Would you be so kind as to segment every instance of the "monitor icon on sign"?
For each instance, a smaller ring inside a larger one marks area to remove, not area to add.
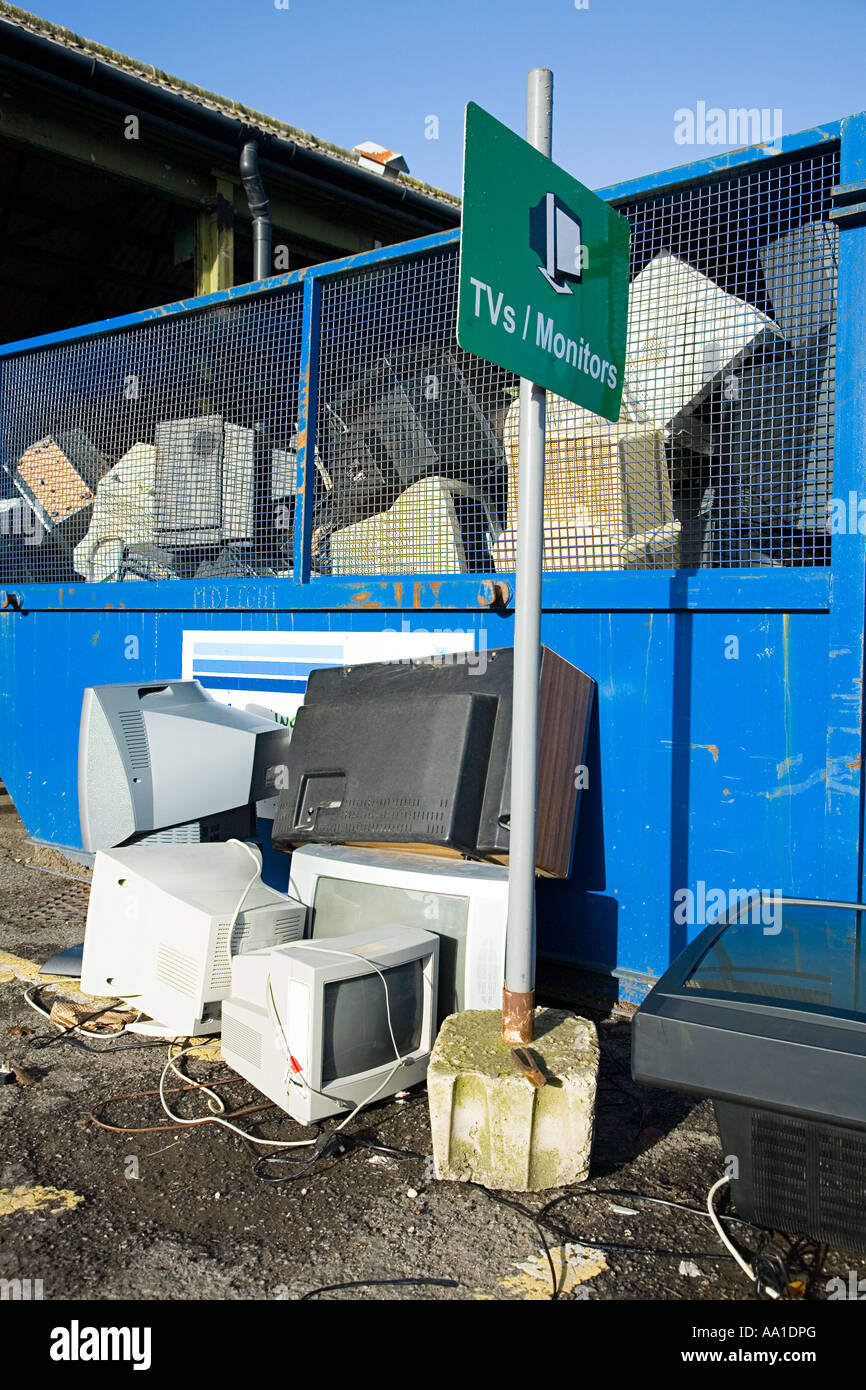
[[[558,294],[573,294],[571,282],[580,282],[582,277],[583,257],[580,220],[562,200],[549,191],[544,195],[536,206],[530,209],[530,245],[542,262],[538,267],[540,272]]]

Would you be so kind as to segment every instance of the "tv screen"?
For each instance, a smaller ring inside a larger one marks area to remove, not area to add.
[[[734,909],[699,933],[652,989],[635,1017],[632,1035],[632,1066],[635,1080],[708,1095],[719,1102],[776,1110],[824,1124],[849,1125],[866,1130],[866,1012],[861,987],[863,950],[862,909],[855,905],[763,894],[756,912]]]
[[[325,984],[323,991],[322,1050],[322,1087],[339,1079],[385,1067],[396,1062],[395,1046],[401,1057],[420,1047],[423,1019],[423,960],[418,959],[391,968]],[[387,1007],[382,975],[387,983],[388,999]]]
[[[439,970],[439,1019],[458,1009],[457,997],[458,983],[464,981],[469,905],[468,897],[340,878],[320,876],[317,880],[313,901],[312,936],[316,939],[333,938],[392,924],[433,932],[440,937]]]
[[[752,912],[728,924],[687,972],[682,983],[687,990],[765,1000],[777,1004],[816,1005],[828,1010],[856,1013],[861,1011],[860,970],[863,947],[859,911],[817,903],[791,902],[764,898],[762,920],[754,921]]]

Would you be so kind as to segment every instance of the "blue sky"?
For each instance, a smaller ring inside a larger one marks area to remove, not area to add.
[[[720,0],[578,0],[532,0],[288,0],[288,8],[278,10],[274,0],[34,0],[38,14],[93,39],[349,148],[367,138],[402,151],[414,175],[452,192],[460,192],[464,105],[471,98],[523,133],[525,76],[533,66],[550,66],[555,74],[554,159],[592,188],[718,153],[720,145],[683,146],[673,139],[677,109],[758,107],[781,112],[781,129],[788,134],[866,108],[866,0]]]

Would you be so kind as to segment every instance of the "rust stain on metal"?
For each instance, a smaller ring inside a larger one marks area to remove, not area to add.
[[[308,432],[306,425],[298,432],[297,447],[298,454],[302,452],[306,460],[307,436]],[[305,465],[302,479],[297,483],[296,490],[297,495],[296,500],[297,506],[297,498],[303,499],[306,491],[307,470]],[[302,403],[301,409],[306,417],[306,400],[308,392],[308,383],[303,383],[301,390]]]
[[[853,760],[846,763],[847,768],[852,771],[856,771],[860,770],[862,763],[862,758],[859,756]]]
[[[477,601],[479,606],[488,608],[497,607],[506,608],[511,596],[511,592],[507,583],[503,581],[483,580],[478,592]]]
[[[381,603],[373,599],[369,590],[363,590],[353,594],[349,605],[343,605],[346,607],[362,607],[366,609],[377,610],[383,607]]]
[[[502,998],[502,1040],[510,1047],[521,1047],[532,1042],[534,1037],[534,1013],[535,991],[511,991],[505,986]]]
[[[511,1053],[517,1065],[525,1077],[535,1089],[540,1089],[547,1084],[547,1076],[541,1069],[535,1056],[527,1047],[511,1047]]]
[[[700,744],[694,743],[690,745],[692,749],[704,749],[710,753],[713,759],[713,761],[717,763],[719,758],[719,749],[717,745],[713,744]]]

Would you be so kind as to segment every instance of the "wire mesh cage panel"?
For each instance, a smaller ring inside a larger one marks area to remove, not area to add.
[[[632,226],[632,263],[624,397],[620,419],[613,425],[549,393],[547,399],[544,564],[547,571],[829,564],[837,232],[827,217],[839,159],[835,148],[708,180],[620,206]],[[436,256],[343,274],[325,285],[319,385],[319,479],[314,528],[314,569],[334,574],[514,569],[516,562],[519,405],[514,378],[454,348],[457,248]]]
[[[828,219],[833,185],[838,179],[838,148],[771,162],[761,168],[705,182],[620,208],[632,225],[632,269],[624,401],[621,421],[609,435],[651,434],[666,455],[670,511],[658,530],[659,496],[653,472],[644,525],[636,525],[619,554],[626,565],[743,566],[829,564],[836,300],[837,230]]]
[[[313,521],[313,569],[335,575],[436,572],[454,573],[494,569],[493,550],[507,520],[508,472],[503,443],[504,422],[517,386],[514,376],[457,348],[455,330],[459,250],[456,245],[419,258],[348,272],[326,282],[323,288],[318,391],[317,491]]]
[[[830,556],[837,231],[828,218],[833,184],[838,179],[838,149],[824,151],[705,181],[618,207],[632,226],[632,263],[623,401],[620,419],[613,425],[549,394],[547,409],[544,564],[548,570],[828,565]],[[505,568],[516,560],[517,405],[505,424],[510,486],[508,526],[494,553]]]
[[[86,339],[63,342],[5,358],[0,365],[4,499],[0,502],[2,581],[60,582],[141,580],[288,573],[291,567],[302,306],[302,288],[294,287],[241,302],[226,302]]]
[[[1,361],[0,581],[100,581],[292,574],[298,427],[305,428],[313,487],[305,487],[313,574],[340,576],[512,570],[516,564],[519,404],[514,376],[459,349],[455,337],[459,248],[457,241],[351,266],[316,268],[321,285],[315,413],[298,420],[303,294],[300,284],[6,357]],[[543,564],[548,571],[827,565],[835,516],[832,493],[837,231],[828,214],[840,160],[837,144],[700,179],[618,205],[632,226],[631,281],[622,412],[612,424],[548,393]]]

